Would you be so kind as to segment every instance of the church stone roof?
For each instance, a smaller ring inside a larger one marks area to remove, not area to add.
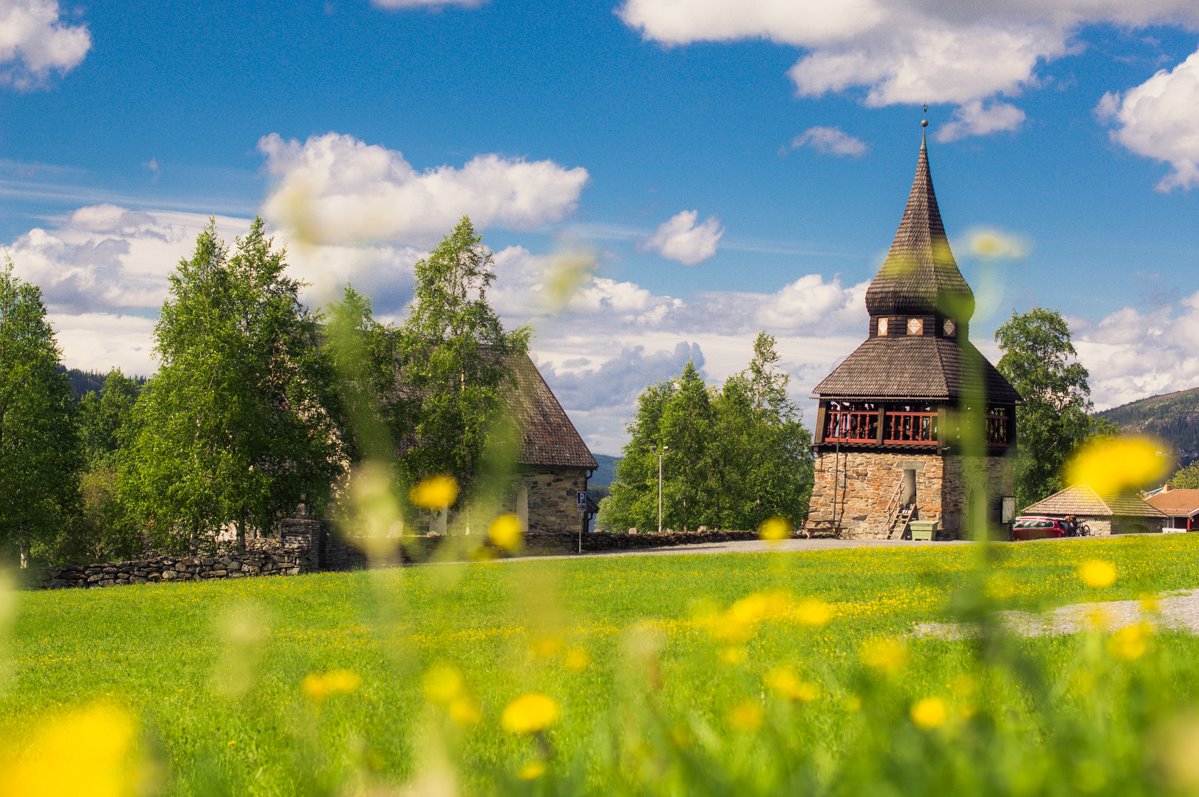
[[[1024,509],[1021,514],[1061,516],[1073,515],[1081,517],[1145,517],[1164,518],[1165,514],[1135,495],[1102,496],[1087,484],[1081,484],[1070,487]]]
[[[884,263],[867,291],[866,302],[870,316],[913,315],[941,315],[964,322],[969,320],[975,310],[973,293],[960,272],[949,245],[934,192],[928,160],[926,141],[922,140],[915,177],[900,225]]]
[[[844,360],[813,391],[818,397],[826,399],[921,399],[948,401],[969,397],[977,393],[981,383],[987,402],[1003,404],[1020,402],[1021,396],[970,342],[929,336],[870,337]]]
[[[596,469],[598,464],[527,353],[511,358],[509,364],[516,383],[506,400],[522,437],[518,461],[521,465]]]

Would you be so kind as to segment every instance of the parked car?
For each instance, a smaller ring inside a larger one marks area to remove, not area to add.
[[[1072,536],[1076,536],[1077,531],[1073,525],[1061,518],[1038,516],[1021,516],[1016,518],[1012,525],[1011,536],[1014,541]]]

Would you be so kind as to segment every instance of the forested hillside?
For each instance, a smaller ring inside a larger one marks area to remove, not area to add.
[[[1179,458],[1179,464],[1184,465],[1199,459],[1199,388],[1192,388],[1140,400],[1101,412],[1098,416],[1116,423],[1122,431],[1148,434],[1159,438],[1170,444]]]

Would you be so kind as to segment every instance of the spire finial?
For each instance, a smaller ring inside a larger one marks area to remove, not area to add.
[[[923,112],[924,116],[921,123],[922,128],[927,128],[928,124],[927,114],[928,110],[928,106],[927,103],[923,103]]]

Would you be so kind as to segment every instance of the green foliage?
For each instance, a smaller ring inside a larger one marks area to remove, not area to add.
[[[59,364],[60,353],[47,319],[39,288],[15,277],[10,259],[0,269],[0,554],[7,556],[53,556],[62,532],[78,513],[77,471],[82,463],[75,429],[69,383]]]
[[[119,488],[121,499],[136,517],[149,524],[155,547],[178,549],[198,544],[225,525],[236,524],[240,543],[247,528],[268,529],[303,502],[320,507],[341,467],[341,443],[327,408],[332,381],[331,371],[318,348],[316,319],[298,302],[299,283],[285,275],[284,256],[264,234],[262,221],[257,218],[231,257],[211,224],[199,235],[192,259],[182,261],[170,280],[170,292],[156,329],[156,353],[162,365],[134,406],[132,439],[125,453]]]
[[[798,525],[805,518],[813,478],[809,434],[802,424],[797,406],[787,397],[788,376],[780,371],[773,337],[760,332],[755,342],[753,359],[746,370],[729,378],[718,392],[705,387],[693,363],[688,363],[678,378],[650,387],[640,396],[638,414],[629,428],[630,440],[619,463],[610,496],[601,504],[600,525],[614,529],[634,528],[657,529],[659,446],[663,446],[663,527],[686,529],[703,525],[728,529],[756,529],[765,519],[779,515]]]
[[[1195,462],[1178,469],[1167,481],[1172,489],[1199,489],[1199,462]]]
[[[332,410],[347,446],[347,457],[354,462],[369,456],[375,459],[390,459],[394,451],[390,430],[400,426],[399,402],[396,386],[397,342],[394,331],[374,319],[370,299],[347,285],[341,300],[329,308],[321,347],[336,376],[337,388]]]
[[[409,483],[440,472],[454,476],[468,493],[474,484],[485,457],[489,434],[501,419],[504,403],[504,388],[511,378],[508,360],[525,355],[529,331],[524,328],[507,333],[487,299],[487,290],[494,280],[492,253],[485,247],[468,218],[464,218],[430,255],[415,265],[416,283],[412,308],[399,330],[399,370],[400,398],[394,414],[401,451],[400,464],[402,475]]]
[[[1077,361],[1067,323],[1057,311],[1038,307],[1024,314],[1012,313],[1011,318],[996,330],[995,337],[1003,354],[997,367],[1024,399],[1017,409],[1018,458],[1016,464],[1016,497],[1018,510],[1063,489],[1063,466],[1077,447],[1094,435],[1111,432],[1112,425],[1095,421],[1088,414],[1092,407],[1087,369]]]
[[[111,459],[119,449],[140,389],[139,381],[127,377],[118,369],[113,369],[107,375],[99,391],[88,391],[80,401],[77,414],[80,440],[85,458],[89,462]]]

